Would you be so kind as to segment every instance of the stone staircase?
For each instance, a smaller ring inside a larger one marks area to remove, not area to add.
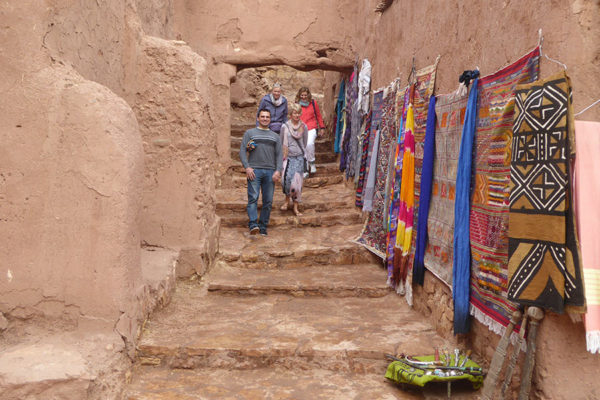
[[[384,379],[387,363],[383,354],[405,352],[416,354],[431,353],[436,346],[449,348],[454,346],[437,335],[429,323],[386,286],[386,274],[379,259],[350,240],[360,233],[362,225],[361,213],[353,206],[353,194],[342,182],[342,175],[330,161],[318,164],[318,174],[308,179],[303,195],[302,216],[296,217],[289,211],[279,211],[284,196],[277,185],[268,237],[250,236],[247,229],[245,178],[239,165],[231,165],[217,192],[217,211],[222,221],[219,243],[219,255],[214,267],[202,279],[180,281],[169,305],[154,314],[145,326],[138,345],[137,360],[125,397],[129,400],[176,399],[424,399],[446,398],[446,386],[431,386],[423,390],[402,389]],[[458,389],[452,396],[457,399],[474,398],[470,389]],[[242,128],[232,127],[232,147],[239,137]],[[318,148],[329,149],[332,142],[323,139]]]

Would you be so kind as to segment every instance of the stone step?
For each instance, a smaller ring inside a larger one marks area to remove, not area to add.
[[[312,176],[338,175],[341,174],[339,167],[339,162],[332,162],[330,163],[316,163],[317,173]],[[230,165],[227,169],[228,174],[234,173],[233,174],[245,175],[245,170],[239,161]]]
[[[334,163],[337,159],[337,155],[332,151],[326,151],[318,152],[318,150],[315,154],[315,158],[318,163]],[[232,160],[236,161],[240,161],[239,152],[239,148],[232,147],[230,150],[230,156]]]
[[[168,369],[137,365],[133,370],[133,379],[126,389],[124,400],[201,400],[221,400],[226,399],[249,400],[277,399],[300,400],[344,400],[349,399],[384,400],[403,399],[407,400],[440,399],[446,398],[446,385],[429,384],[424,388],[402,388],[385,379],[382,373],[359,375],[335,372],[320,369],[310,370],[293,370],[274,369],[240,370],[232,371],[221,369]],[[473,391],[453,383],[452,390],[452,398],[456,400],[465,400],[474,398]]]
[[[287,225],[294,226],[321,226],[344,225],[352,225],[362,223],[362,215],[356,210],[348,210],[344,211],[336,210],[327,211],[305,210],[301,210],[303,215],[295,216],[291,210],[285,211],[280,211],[277,203],[271,212],[269,226],[271,227]],[[247,226],[248,219],[245,210],[240,212],[226,211],[217,212],[221,219],[221,226],[226,227],[240,227]]]
[[[315,142],[315,152],[333,152],[333,142],[330,138],[324,139],[319,138]],[[242,141],[242,136],[231,136],[231,149],[238,152]]]
[[[318,172],[314,175],[304,179],[303,186],[309,188],[315,188],[338,184],[343,182],[344,178],[342,174],[338,173],[334,175],[322,175]],[[228,175],[221,177],[218,187],[221,188],[247,188],[247,180],[245,175],[235,175]]]
[[[370,263],[377,262],[381,264],[381,260],[363,247],[350,241],[358,236],[362,229],[362,225],[335,225],[327,227],[304,227],[300,228],[283,226],[269,228],[268,236],[250,235],[247,228],[235,228],[223,227],[221,231],[218,258],[231,266],[254,269],[285,269],[317,264],[334,265]]]
[[[221,294],[240,295],[286,294],[298,297],[312,296],[327,297],[382,297],[390,293],[391,289],[386,283],[386,273],[380,265],[370,264],[344,265],[281,270],[253,270],[231,267],[221,261],[210,273],[207,278],[209,292]]]
[[[391,293],[379,298],[293,297],[285,295],[239,296],[233,302],[231,297],[208,293],[197,282],[180,282],[171,304],[155,313],[147,323],[138,344],[138,359],[140,363],[175,368],[214,368],[243,370],[276,366],[293,371],[312,368],[343,372],[384,374],[388,362],[385,358],[386,353],[432,354],[435,347],[453,347],[447,341],[438,336],[427,321],[408,306],[403,298]]]
[[[313,210],[318,211],[341,210],[347,212],[355,209],[354,205],[355,197],[342,183],[335,185],[331,185],[321,188],[312,188],[308,187],[303,190],[302,195],[301,210]],[[216,209],[219,213],[225,211],[240,212],[245,213],[247,204],[247,190],[216,189]],[[280,185],[275,189],[272,213],[280,212],[279,208],[283,203],[285,198]],[[285,214],[291,213],[286,211]]]
[[[250,129],[255,127],[255,124],[231,124],[230,129],[230,136],[233,137],[242,137],[246,130]]]

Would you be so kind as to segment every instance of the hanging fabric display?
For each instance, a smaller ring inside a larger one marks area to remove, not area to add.
[[[415,206],[414,215],[415,231],[418,223],[418,212],[421,184],[421,177],[424,153],[424,144],[425,140],[429,101],[434,91],[437,67],[439,60],[439,55],[434,63],[416,72],[416,80],[413,100],[414,122],[414,127],[415,149],[414,155],[415,159],[415,181],[414,186]],[[413,235],[413,241],[411,245],[411,255],[414,255],[416,244],[416,235]],[[410,262],[412,267],[412,258]]]
[[[598,207],[598,199],[600,199],[600,159],[597,152],[600,148],[600,122],[582,121],[575,121],[575,131],[577,147],[577,154],[575,160],[575,197],[574,201],[581,254],[587,310],[585,317],[585,325],[587,350],[592,353],[600,353],[600,207]]]
[[[404,148],[404,135],[406,116],[409,99],[410,87],[407,87],[402,90],[397,90],[395,104],[395,115],[397,135],[396,148],[394,157],[393,174],[393,183],[390,189],[390,201],[388,221],[388,231],[386,239],[386,265],[388,273],[388,285],[393,287],[392,280],[394,254],[394,250],[398,225],[398,218],[400,206],[400,199],[402,176],[402,168]]]
[[[346,171],[346,178],[348,178],[353,164],[352,159],[351,139],[352,133],[352,112],[355,99],[354,97],[356,85],[356,66],[354,71],[351,75],[347,85],[346,84],[344,117],[344,130],[341,147],[340,162],[340,171]]]
[[[358,97],[357,101],[359,113],[362,116],[366,115],[369,110],[369,96],[371,80],[371,72],[372,68],[370,63],[367,58],[362,61],[361,69],[358,80]]]
[[[510,176],[510,200],[509,223],[508,299],[523,305],[535,306],[562,314],[566,309],[575,312],[584,312],[585,304],[579,249],[572,208],[570,164],[575,151],[571,102],[571,90],[569,78],[564,71],[549,78],[516,88]]]
[[[360,134],[361,120],[361,115],[359,111],[358,96],[358,73],[355,65],[355,79],[350,86],[349,91],[350,104],[346,106],[349,110],[350,116],[350,138],[348,148],[349,148],[348,152],[346,172],[346,177],[349,178],[354,176],[355,170],[355,165],[359,160],[360,155],[357,153],[358,139]]]
[[[428,244],[424,259],[425,267],[444,283],[451,288],[452,284],[454,213],[454,202],[455,198],[459,151],[468,98],[468,91],[463,94],[455,93],[437,96],[435,109],[436,113],[435,156],[431,200],[428,218]]]
[[[532,82],[537,79],[539,72],[539,46],[514,63],[491,75],[479,79],[479,98],[475,158],[475,171],[470,218],[471,261],[471,290],[470,294],[471,314],[496,333],[502,334],[509,322],[510,316],[516,308],[514,304],[507,300],[508,276],[508,239],[507,234],[509,201],[508,194],[510,163],[510,148],[514,110],[514,95],[516,85]]]
[[[467,333],[470,325],[469,316],[469,285],[471,273],[470,226],[469,216],[471,192],[470,188],[471,184],[473,152],[477,122],[479,85],[476,78],[471,88],[468,98],[457,166],[456,193],[454,208],[455,220],[453,238],[454,243],[453,248],[452,290],[454,310],[454,334]]]
[[[343,133],[344,121],[345,95],[345,78],[340,82],[340,86],[336,105],[336,126],[334,146],[334,151],[336,154],[340,153],[340,145]]]
[[[384,214],[385,213],[384,204],[386,176],[388,170],[389,156],[389,150],[391,145],[396,142],[395,132],[393,126],[393,112],[395,97],[395,92],[390,88],[386,88],[381,94],[383,98],[381,104],[379,115],[379,127],[371,155],[372,166],[369,172],[369,177],[374,177],[373,182],[372,196],[368,197],[366,195],[364,203],[367,207],[371,202],[371,211],[364,226],[362,233],[355,241],[362,245],[383,259],[385,259],[386,234],[387,234],[386,228],[383,224]],[[371,190],[369,184],[365,189],[365,193]]]
[[[414,199],[414,137],[413,133],[414,127],[414,116],[412,104],[409,103],[405,125],[404,138],[404,147],[402,169],[402,179],[398,220],[398,226],[394,250],[394,261],[392,277],[392,282],[394,286],[399,294],[405,294],[408,269],[408,258],[412,236],[413,221]]]
[[[438,56],[435,63],[416,72],[416,82],[414,86],[413,102],[414,122],[414,141],[415,145],[414,154],[414,200],[413,223],[413,234],[409,252],[406,256],[407,260],[403,261],[407,264],[408,273],[407,271],[406,299],[409,305],[412,305],[412,269],[415,253],[418,221],[419,203],[421,184],[421,178],[424,150],[424,146],[429,100],[434,92],[437,67],[440,57]]]
[[[424,145],[424,152],[421,177],[421,189],[419,205],[419,216],[417,230],[417,235],[415,252],[413,270],[413,278],[412,282],[422,286],[424,282],[424,256],[427,239],[427,224],[430,205],[432,183],[433,179],[433,168],[435,149],[435,123],[436,117],[435,108],[436,100],[435,96],[431,96],[428,109],[425,140]]]
[[[375,138],[381,119],[383,104],[383,90],[375,91],[373,98],[373,104],[371,109],[370,116],[363,140],[363,150],[360,162],[360,167],[357,187],[356,192],[356,206],[362,208],[363,204],[363,197],[366,180],[369,174],[370,164]],[[366,153],[364,150],[365,146],[367,149]]]

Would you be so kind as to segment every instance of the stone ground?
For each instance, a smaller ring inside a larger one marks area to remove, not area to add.
[[[233,163],[218,192],[217,211],[222,219],[219,255],[214,267],[201,279],[180,281],[169,305],[154,314],[145,326],[137,350],[137,361],[125,396],[127,400],[180,399],[430,399],[446,398],[446,385],[434,385],[421,389],[397,386],[384,378],[387,363],[385,353],[431,354],[435,347],[455,348],[455,344],[440,337],[426,320],[386,286],[386,273],[378,259],[352,241],[361,231],[362,217],[353,205],[353,194],[343,183],[337,167],[327,158],[325,163],[319,163],[317,175],[308,179],[303,196],[303,216],[295,217],[290,211],[279,211],[284,195],[277,188],[268,236],[250,236],[246,228],[244,176],[240,166]],[[468,385],[454,384],[452,399],[470,399],[477,396]],[[236,141],[245,127],[232,127],[232,142]],[[326,152],[330,142],[322,139],[317,152]]]

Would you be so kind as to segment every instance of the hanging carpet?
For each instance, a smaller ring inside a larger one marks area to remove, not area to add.
[[[529,83],[537,79],[539,71],[539,48],[535,48],[516,62],[491,75],[481,78],[479,83],[478,117],[475,144],[475,169],[470,217],[471,277],[471,289],[470,294],[471,314],[497,334],[502,334],[509,322],[510,316],[516,308],[515,304],[507,300],[508,276],[508,238],[507,233],[509,204],[510,152],[514,112],[514,99],[515,89],[518,84]]]
[[[453,244],[455,187],[461,138],[468,98],[468,92],[461,94],[454,93],[437,96],[436,107],[436,116],[435,153],[433,181],[430,209],[428,220],[428,244],[424,259],[426,268],[448,286],[452,287]]]
[[[510,175],[509,248],[508,270],[509,274],[508,299],[522,305],[535,306],[563,314],[565,307],[575,307],[575,311],[583,312],[585,302],[578,244],[572,207],[569,169],[571,160],[575,152],[571,103],[571,90],[569,78],[564,71],[549,78],[526,85],[520,85],[516,87]]]
[[[368,216],[360,236],[356,239],[356,243],[361,244],[378,256],[385,260],[387,228],[384,224],[385,202],[385,193],[386,179],[388,168],[390,147],[396,140],[392,126],[390,126],[390,120],[393,113],[395,97],[395,91],[387,90],[375,93],[375,96],[381,95],[381,100],[373,101],[373,119],[378,122],[378,146],[373,146],[373,152],[370,157],[377,161],[373,165],[377,168],[368,172],[375,175],[375,183],[371,206],[372,210]],[[376,113],[376,103],[379,107]],[[373,127],[373,121],[370,126]]]

